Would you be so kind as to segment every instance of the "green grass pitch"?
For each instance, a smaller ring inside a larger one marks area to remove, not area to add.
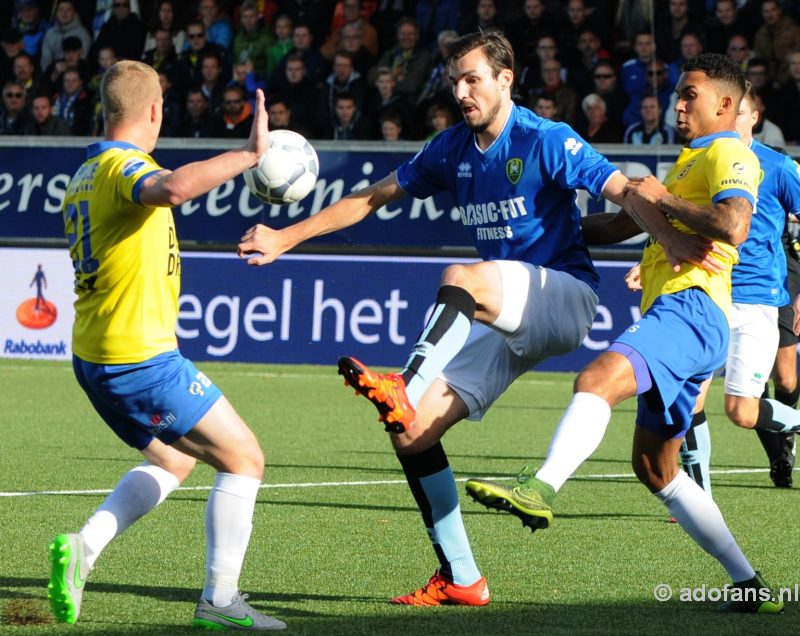
[[[223,390],[258,436],[266,452],[268,467],[256,508],[254,530],[240,585],[255,606],[286,621],[293,634],[633,634],[797,634],[800,608],[792,601],[782,616],[729,616],[716,613],[712,602],[655,601],[652,588],[663,582],[673,588],[720,587],[728,581],[723,569],[668,520],[666,511],[632,476],[629,462],[635,405],[631,400],[616,410],[603,444],[557,497],[554,526],[531,535],[510,515],[486,511],[462,494],[462,509],[476,558],[489,583],[493,601],[485,608],[412,608],[387,605],[390,596],[411,591],[426,581],[437,564],[412,498],[373,408],[343,386],[333,367],[198,364]],[[178,492],[108,547],[89,578],[80,621],[74,626],[53,625],[46,606],[47,544],[59,532],[77,531],[105,494],[126,470],[139,462],[139,454],[120,443],[94,413],[65,363],[0,360],[0,492],[0,634],[198,634],[189,625],[202,582],[204,563],[203,513],[213,471],[200,465]],[[714,496],[745,553],[774,587],[800,585],[800,508],[797,490],[774,490],[755,434],[730,425],[721,410],[721,385],[715,385],[707,407],[712,431]],[[524,465],[539,466],[571,391],[572,374],[530,373],[512,387],[482,423],[462,422],[444,440],[455,476],[514,476]]]

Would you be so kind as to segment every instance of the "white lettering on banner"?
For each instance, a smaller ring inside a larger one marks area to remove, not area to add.
[[[0,196],[6,194],[11,188],[13,184],[13,176],[8,173],[0,174]],[[0,211],[1,211],[10,205],[10,201],[6,200],[0,202]]]
[[[220,345],[209,344],[206,348],[207,353],[216,357],[224,357],[237,347],[239,340],[239,328],[240,306],[243,299],[239,296],[218,295],[213,297],[204,310],[201,301],[193,294],[183,294],[179,300],[179,309],[176,333],[179,338],[190,340],[202,337],[200,329],[190,327],[191,321],[201,321],[210,337],[225,341]],[[280,314],[274,300],[265,296],[257,296],[248,300],[241,315],[242,326],[245,334],[257,343],[275,339],[275,331],[263,328],[268,323],[275,323],[279,318],[280,322],[279,337],[281,341],[288,341],[290,336],[292,280],[284,279],[282,287],[282,294]]]
[[[59,174],[51,178],[47,184],[47,192],[48,198],[45,200],[44,207],[45,212],[56,213],[60,214],[62,211],[62,206],[67,187],[71,178],[65,174]]]
[[[243,188],[240,192],[239,196],[238,207],[241,215],[246,218],[254,216],[263,211],[264,205],[259,203],[258,205],[254,207],[250,205],[250,201],[255,200],[254,197],[251,197],[248,188]]]
[[[218,205],[219,201],[228,197],[235,190],[235,183],[233,179],[229,179],[223,184],[211,190],[207,195],[206,208],[209,216],[214,217],[220,216],[231,210],[232,206],[228,204],[222,206]]]
[[[18,207],[18,211],[22,212],[27,211],[33,190],[41,186],[43,182],[43,174],[38,174],[34,175],[26,174],[17,182],[21,189]]]
[[[315,342],[323,341],[322,325],[324,312],[329,309],[333,310],[335,322],[334,331],[334,342],[343,342],[346,309],[343,302],[337,298],[324,298],[324,280],[316,279],[314,285],[311,340]],[[348,323],[351,336],[358,342],[364,344],[374,344],[380,341],[381,337],[379,333],[366,334],[361,330],[361,325],[384,325],[384,313],[379,302],[373,299],[361,299],[355,303],[350,313]],[[400,290],[392,289],[388,300],[383,305],[388,311],[388,322],[387,326],[389,339],[392,344],[399,345],[405,344],[405,337],[400,335],[399,330],[400,311],[408,308],[408,301],[400,299]]]
[[[195,212],[200,209],[200,205],[193,200],[190,200],[183,203],[179,208],[181,216],[189,216]]]

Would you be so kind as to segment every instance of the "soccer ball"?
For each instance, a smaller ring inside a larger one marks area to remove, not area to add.
[[[244,181],[254,196],[267,203],[280,205],[293,203],[302,199],[313,189],[319,174],[319,162],[316,152],[312,146],[301,134],[288,130],[270,131],[268,148],[255,166],[244,173]]]

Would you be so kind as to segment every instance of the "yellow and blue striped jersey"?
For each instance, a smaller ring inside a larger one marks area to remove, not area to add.
[[[180,285],[180,255],[171,209],[167,207],[147,207],[140,204],[139,195],[144,180],[162,169],[147,153],[127,142],[105,141],[89,145],[87,161],[82,164],[69,183],[64,200],[63,217],[75,274],[75,321],[73,329],[73,353],[82,359],[96,364],[120,364],[137,363],[178,347],[175,333]]]
[[[709,205],[731,197],[744,197],[755,207],[759,177],[759,162],[753,152],[743,144],[735,132],[722,132],[696,139],[683,148],[678,158],[664,180],[664,185],[671,194],[698,205]],[[714,273],[690,263],[683,263],[679,272],[674,272],[666,257],[663,246],[651,238],[644,250],[640,273],[643,290],[641,309],[643,314],[659,295],[677,292],[692,287],[701,288],[728,316],[731,308],[731,271],[738,258],[737,248],[720,240],[715,242],[726,255],[717,257],[725,266],[722,272]],[[671,224],[681,232],[691,234],[696,233],[676,219],[668,217]]]

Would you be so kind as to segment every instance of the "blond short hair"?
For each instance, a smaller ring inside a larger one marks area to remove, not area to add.
[[[116,63],[104,73],[101,85],[101,96],[104,119],[107,125],[114,125],[130,117],[140,117],[152,103],[161,97],[161,89],[158,75],[154,68],[144,63],[130,60],[124,60]]]

